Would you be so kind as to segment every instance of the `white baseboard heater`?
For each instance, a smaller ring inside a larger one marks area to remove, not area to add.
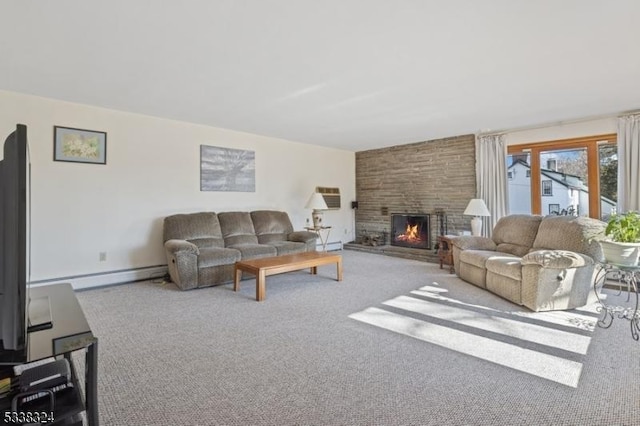
[[[168,273],[167,265],[160,265],[158,266],[146,267],[124,270],[112,271],[83,275],[64,277],[38,281],[31,282],[30,286],[35,287],[43,285],[62,283],[70,283],[74,290],[86,289],[103,286],[144,280],[148,280],[162,277]]]
[[[332,251],[341,250],[343,249],[343,245],[342,241],[334,241],[332,242],[327,242],[326,247],[326,251]],[[316,245],[316,250],[321,252],[323,248],[321,243],[320,243]]]

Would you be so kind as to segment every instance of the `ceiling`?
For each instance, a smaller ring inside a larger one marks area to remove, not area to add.
[[[640,108],[640,24],[640,0],[549,0],[527,1],[499,0],[134,0],[3,1],[0,7],[0,89],[281,138],[294,141],[356,151],[472,133],[524,128],[616,114]]]

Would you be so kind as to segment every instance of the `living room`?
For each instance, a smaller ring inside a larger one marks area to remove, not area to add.
[[[626,329],[578,331],[594,343],[586,354],[555,348],[546,351],[585,367],[576,388],[466,355],[462,348],[448,348],[367,327],[349,316],[415,291],[437,295],[436,286],[461,303],[510,312],[517,306],[486,295],[430,263],[343,250],[345,281],[326,280],[333,271],[321,269],[317,282],[302,272],[273,277],[266,301],[256,304],[248,284],[236,295],[229,285],[183,292],[164,280],[167,268],[162,232],[164,218],[177,213],[276,210],[287,212],[296,231],[307,227],[312,214],[305,204],[317,187],[339,188],[342,207],[323,212],[332,251],[367,234],[389,231],[389,213],[445,210],[449,232],[470,231],[470,217],[463,214],[469,200],[477,197],[475,137],[501,133],[507,146],[616,134],[619,117],[640,108],[637,83],[640,61],[633,54],[638,6],[625,0],[605,6],[597,2],[516,6],[504,1],[481,7],[470,2],[452,5],[350,1],[326,3],[278,1],[240,5],[223,1],[158,6],[150,1],[104,5],[64,2],[2,5],[7,20],[0,33],[8,43],[0,76],[0,130],[4,137],[20,123],[27,126],[31,168],[30,279],[33,286],[72,282],[100,342],[99,405],[102,424],[153,424],[153,410],[159,413],[157,424],[508,424],[510,400],[522,408],[514,424],[602,424],[606,421],[627,425],[635,421],[630,394],[637,393],[637,363],[611,377],[605,348],[620,339],[621,351],[636,351]],[[201,191],[201,150],[203,146],[249,151],[255,154],[255,187],[253,191]],[[105,164],[55,161],[55,126],[105,133]],[[161,392],[178,379],[156,373],[163,369],[207,378],[177,385],[171,397]],[[495,380],[513,395],[522,387],[532,391],[518,396],[474,394]],[[598,383],[614,380],[604,397],[619,403],[592,403]],[[429,385],[443,398],[429,400],[431,410],[420,405]],[[185,322],[214,324],[215,330],[181,330]],[[584,414],[566,415],[554,394]],[[380,164],[378,176],[368,182],[362,168]],[[484,20],[505,27],[486,31]],[[546,20],[546,31],[528,15]],[[625,67],[612,65],[625,54]],[[583,28],[607,28],[604,35]],[[476,369],[484,373],[466,383]],[[479,410],[476,417],[460,412]]]

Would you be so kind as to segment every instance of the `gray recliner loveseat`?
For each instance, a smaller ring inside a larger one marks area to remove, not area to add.
[[[536,311],[571,309],[585,305],[595,300],[593,289],[593,275],[598,262],[603,260],[601,246],[592,238],[603,234],[606,226],[604,222],[586,217],[511,215],[501,218],[496,224],[491,238],[472,236],[456,237],[452,239],[454,267],[456,274],[464,280],[494,293],[510,301]]]
[[[289,254],[316,250],[317,233],[305,231],[295,231],[287,213],[281,211],[261,210],[249,212],[204,212],[172,215],[164,219],[163,238],[169,273],[172,281],[183,290],[209,286],[232,282],[235,262],[240,260]]]

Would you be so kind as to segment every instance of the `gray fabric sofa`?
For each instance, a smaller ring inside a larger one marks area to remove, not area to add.
[[[536,311],[571,309],[585,305],[595,300],[593,289],[593,277],[597,262],[604,260],[601,247],[593,238],[598,235],[602,235],[606,226],[604,222],[586,217],[512,215],[501,218],[496,224],[491,238],[470,236],[456,237],[452,239],[454,266],[456,274],[465,281],[492,292],[510,301]]]
[[[280,211],[262,210],[250,212],[204,212],[172,215],[164,219],[163,240],[171,280],[180,288],[184,290],[221,284],[233,281],[234,265],[237,260],[274,256],[316,250],[317,233],[305,231],[294,231],[288,213]]]

